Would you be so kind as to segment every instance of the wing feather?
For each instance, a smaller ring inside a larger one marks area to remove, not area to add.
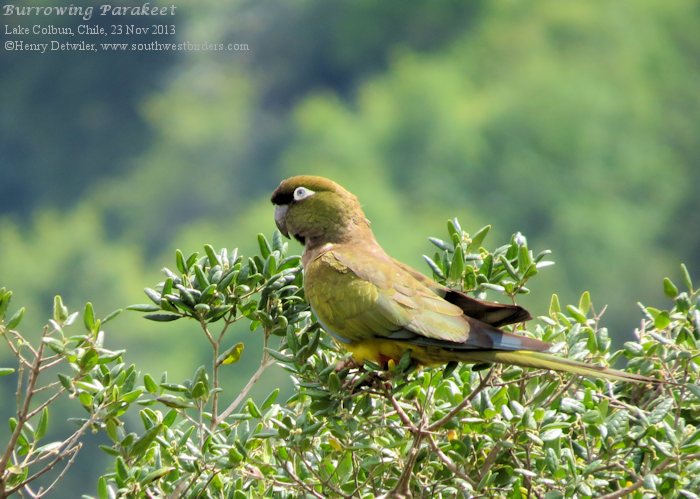
[[[353,343],[380,338],[407,342],[419,346],[443,348],[449,350],[546,350],[549,345],[538,340],[505,332],[478,319],[465,315],[462,308],[446,300],[389,257],[379,247],[335,245],[307,264],[305,290],[317,316],[327,329],[342,342]]]

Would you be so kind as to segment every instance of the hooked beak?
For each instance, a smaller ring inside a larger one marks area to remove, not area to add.
[[[285,237],[289,238],[289,234],[286,225],[286,217],[288,209],[288,205],[276,205],[274,215],[276,225],[279,230]]]

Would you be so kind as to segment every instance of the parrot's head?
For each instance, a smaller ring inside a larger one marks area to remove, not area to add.
[[[368,222],[355,195],[351,193],[338,184],[326,178],[315,176],[295,176],[282,181],[270,198],[275,207],[275,221],[278,228],[286,237],[292,236],[308,248],[328,243],[346,242],[356,237],[366,236],[367,232],[371,233]]]

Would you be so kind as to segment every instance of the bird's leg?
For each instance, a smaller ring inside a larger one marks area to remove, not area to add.
[[[335,373],[341,373],[342,371],[354,369],[354,368],[358,369],[363,369],[363,364],[358,364],[352,356],[351,356],[337,362],[335,368]]]
[[[386,381],[389,372],[376,369],[378,367],[386,369],[386,366],[375,366],[375,368],[367,368],[363,363],[359,363],[351,356],[336,363],[335,372],[342,377],[348,376],[342,386],[344,390],[354,393],[360,388],[365,387],[369,388],[378,386],[378,383],[382,383]],[[349,371],[353,371],[351,376]]]

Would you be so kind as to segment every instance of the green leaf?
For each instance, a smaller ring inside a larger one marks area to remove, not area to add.
[[[56,295],[54,298],[53,314],[53,318],[57,323],[61,324],[68,316],[68,310],[64,305],[62,299],[60,295]]]
[[[557,294],[552,294],[549,307],[549,316],[553,316],[561,312],[561,309],[559,299]]]
[[[471,238],[471,240],[467,247],[467,252],[475,252],[479,250],[484,240],[488,234],[491,229],[491,225],[486,225],[477,231]]]
[[[176,249],[176,266],[179,271],[184,274],[187,272],[187,268],[185,262],[184,256],[181,250],[180,249]]]
[[[264,235],[260,233],[257,237],[260,253],[263,259],[267,259],[272,251],[271,247],[270,247],[269,243]]]
[[[173,314],[148,314],[143,317],[146,319],[158,322],[168,322],[177,320],[183,317],[182,316]]]
[[[584,291],[579,300],[578,308],[585,316],[589,312],[591,305],[591,300],[589,291]]]
[[[141,481],[142,484],[148,484],[153,482],[165,476],[172,471],[177,468],[171,467],[162,467],[151,472],[146,475]]]
[[[86,350],[80,359],[79,365],[83,371],[88,371],[92,369],[97,363],[99,359],[99,353],[93,348],[89,348],[91,349]]]
[[[557,440],[561,437],[563,433],[561,428],[554,428],[545,431],[539,434],[540,439],[544,442],[548,442]]]
[[[434,237],[429,237],[428,240],[434,245],[438,248],[443,251],[450,251],[453,249],[452,245],[446,242],[441,239]]]
[[[256,418],[260,418],[262,417],[262,413],[261,412],[255,403],[252,399],[248,399],[246,407],[247,407],[248,411],[252,416]]]
[[[116,309],[103,318],[101,322],[102,325],[110,321],[122,313],[124,311],[121,309]]]
[[[91,302],[87,302],[85,306],[83,317],[84,321],[84,325],[89,332],[95,332],[95,316],[93,306]]]
[[[668,398],[662,400],[652,411],[648,418],[650,424],[655,424],[661,422],[663,419],[669,412],[672,408],[674,404],[674,398]]]
[[[163,423],[166,427],[170,428],[176,420],[177,418],[178,413],[175,409],[171,409],[165,416],[163,419]]]
[[[446,364],[442,374],[443,379],[446,379],[452,375],[452,374],[459,365],[459,362],[455,361],[451,361]]]
[[[261,410],[266,410],[273,405],[278,396],[280,392],[280,388],[276,388],[267,396],[261,405]]]
[[[197,381],[192,389],[191,394],[192,398],[204,398],[207,394],[207,389],[205,383],[201,381]]]
[[[153,304],[134,304],[127,306],[127,310],[142,312],[154,312],[160,310],[160,306]]]
[[[109,499],[110,496],[106,478],[102,475],[98,480],[98,484],[97,491],[99,499]]]
[[[452,281],[457,282],[461,282],[464,273],[465,267],[464,257],[461,245],[457,245],[455,248],[451,264],[450,266],[449,277]]]
[[[41,413],[37,427],[35,431],[35,438],[37,441],[41,439],[46,435],[49,419],[49,411],[48,407],[44,407]]]
[[[5,376],[13,374],[15,371],[15,369],[13,368],[0,368],[0,376]]]
[[[231,283],[238,273],[236,270],[232,269],[225,273],[217,285],[217,290],[222,291],[228,287]]]
[[[154,379],[148,374],[144,374],[144,386],[149,393],[153,393],[153,394],[158,392],[158,386]]]
[[[204,249],[208,259],[210,267],[213,267],[221,264],[218,257],[215,252],[213,247],[209,244],[205,244]]]
[[[570,315],[578,322],[583,324],[587,321],[586,316],[586,314],[577,307],[576,307],[572,305],[567,305],[566,308]]]
[[[86,392],[81,392],[78,396],[79,401],[80,401],[83,406],[89,409],[92,407],[93,400],[93,396],[90,394]]]
[[[197,285],[201,291],[210,285],[209,281],[203,270],[201,265],[194,265],[195,276]]]
[[[583,413],[585,410],[585,406],[578,400],[566,397],[561,400],[559,409],[563,412],[568,413]]]
[[[452,241],[456,244],[461,240],[462,236],[462,230],[456,217],[453,219],[447,221],[447,229]]]
[[[502,293],[506,292],[505,291],[505,287],[497,284],[487,283],[482,283],[480,286],[481,288],[496,291]]]
[[[185,264],[187,271],[192,267],[197,260],[199,256],[199,252],[195,252],[189,256],[186,261]]]
[[[693,394],[697,401],[700,401],[700,386],[697,385],[692,383],[689,383],[685,385],[691,392]],[[698,430],[699,436],[700,434],[700,430]]]
[[[436,276],[441,279],[445,279],[445,276],[443,272],[440,268],[435,261],[426,255],[421,255],[424,257],[423,258]]]
[[[217,366],[222,364],[227,365],[232,364],[238,362],[244,349],[244,345],[241,341],[221,354],[217,359]]]
[[[694,292],[692,280],[685,264],[681,264],[681,271],[683,275],[683,277],[684,283],[688,290],[691,294]]]
[[[128,452],[129,456],[139,456],[145,453],[145,452],[161,431],[163,426],[161,422],[161,424],[155,425],[149,429],[140,437],[136,440],[130,448]]]
[[[121,456],[118,456],[115,463],[115,468],[117,477],[122,481],[127,481],[129,474],[128,469],[124,460]]]
[[[181,397],[176,396],[168,394],[163,394],[155,400],[169,407],[179,409],[185,408],[192,407],[191,403],[187,402]]]
[[[290,364],[294,362],[295,358],[284,354],[275,350],[268,348],[266,350],[270,356],[279,361],[288,364]]]
[[[521,274],[526,273],[529,269],[532,264],[532,257],[531,253],[525,245],[521,245],[523,246],[519,246],[518,253],[518,267]]]
[[[19,325],[22,320],[25,313],[25,307],[22,307],[14,313],[6,324],[6,328],[10,330],[15,329]]]
[[[663,310],[657,315],[654,320],[654,327],[659,330],[665,329],[671,322],[671,318],[668,311]]]
[[[73,388],[72,379],[64,374],[60,373],[57,375],[62,386],[67,390],[72,392]]]
[[[521,279],[520,278],[516,270],[511,263],[505,256],[501,256],[499,260],[503,265],[510,276],[512,278],[517,282]]]
[[[281,253],[283,253],[284,242],[282,238],[282,236],[279,230],[275,230],[273,233],[272,238],[272,247],[273,251],[278,251]]]
[[[5,291],[5,288],[0,288],[0,322],[4,319],[7,309],[11,301],[12,293],[11,291]]]
[[[150,299],[157,305],[160,306],[162,298],[162,297],[161,293],[151,288],[146,287],[148,288],[144,288],[144,292],[148,297]]]
[[[663,282],[663,286],[664,292],[667,296],[671,298],[675,298],[678,294],[678,289],[675,285],[668,277],[664,277]]]
[[[130,404],[139,399],[139,398],[143,392],[144,391],[140,389],[136,389],[126,393],[125,394],[121,396],[121,401],[126,402],[124,403]]]

